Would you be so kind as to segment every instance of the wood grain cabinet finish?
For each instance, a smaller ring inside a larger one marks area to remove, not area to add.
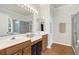
[[[14,45],[10,47],[0,50],[0,55],[31,55],[31,46],[38,42],[42,40],[42,51],[45,51],[47,47],[48,41],[48,35],[44,35],[41,37],[43,38],[34,42],[31,42],[30,40],[23,42],[19,44]]]
[[[27,47],[23,49],[23,55],[31,55],[31,47]]]
[[[22,50],[19,49],[16,53],[12,54],[13,55],[22,55]]]
[[[48,43],[48,35],[43,35],[42,38],[42,51],[45,51],[47,47]]]
[[[20,50],[19,47],[19,45],[15,45],[6,49],[6,55],[12,55],[16,53]]]
[[[0,50],[0,55],[21,55],[25,53],[27,56],[29,54],[30,56],[31,52],[31,41],[29,39],[28,41],[18,44],[15,45],[2,50]],[[26,47],[26,51],[25,49]],[[29,48],[28,49],[28,47],[29,47]]]
[[[3,50],[0,50],[0,55],[5,55],[6,54],[6,50],[5,49],[1,49]]]

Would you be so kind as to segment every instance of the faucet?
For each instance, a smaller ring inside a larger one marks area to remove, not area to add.
[[[15,36],[10,39],[12,40],[16,39],[15,38]]]

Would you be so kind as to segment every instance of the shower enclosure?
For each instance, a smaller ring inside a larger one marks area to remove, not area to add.
[[[79,54],[79,11],[78,13],[72,16],[72,45],[75,51],[75,54]]]

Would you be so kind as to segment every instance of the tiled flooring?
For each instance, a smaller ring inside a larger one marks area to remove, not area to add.
[[[48,49],[47,47],[46,51],[42,52],[42,55],[74,55],[75,54],[72,48],[73,47],[63,45],[57,44],[53,44],[51,49]]]

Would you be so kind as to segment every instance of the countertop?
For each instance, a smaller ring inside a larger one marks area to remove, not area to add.
[[[1,39],[0,42],[0,49],[3,49],[17,44],[30,40],[30,38],[23,38],[21,39],[13,39],[15,40],[7,39]]]
[[[42,32],[40,33],[34,33],[36,34],[32,37],[31,38],[27,37],[26,36],[25,34],[17,35],[13,35],[2,37],[0,37],[0,50],[3,49],[4,49],[11,46],[21,43],[26,41],[31,40],[31,42],[36,41],[34,40],[38,40],[42,38],[42,35],[48,34],[43,32]],[[14,37],[15,37],[15,38],[14,39]]]

